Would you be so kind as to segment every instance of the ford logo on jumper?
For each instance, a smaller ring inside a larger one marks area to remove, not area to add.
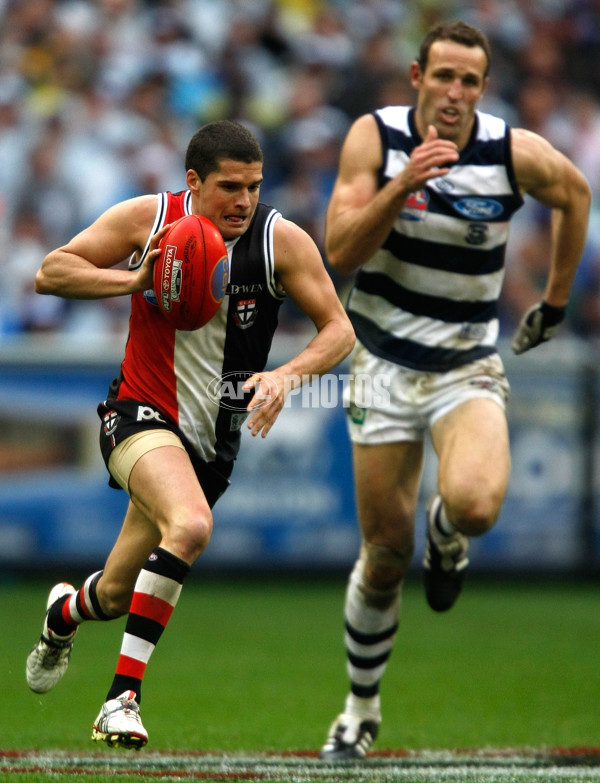
[[[498,201],[494,199],[469,197],[460,199],[455,202],[454,207],[457,211],[469,219],[478,220],[489,220],[499,216],[504,210],[503,205]]]

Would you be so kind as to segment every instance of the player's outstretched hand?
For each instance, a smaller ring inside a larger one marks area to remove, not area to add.
[[[254,391],[253,396],[246,408],[250,415],[246,425],[254,437],[260,434],[263,439],[267,435],[283,407],[286,395],[289,390],[286,386],[285,379],[276,371],[255,373],[242,385],[245,391]]]
[[[524,315],[512,338],[511,347],[515,354],[521,354],[554,336],[560,324],[564,320],[566,308],[552,306],[543,301],[541,301],[530,308]]]

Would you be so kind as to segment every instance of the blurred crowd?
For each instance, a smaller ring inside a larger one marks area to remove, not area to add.
[[[586,173],[595,195],[589,238],[569,309],[567,330],[590,340],[600,340],[600,0],[411,0],[0,0],[0,343],[16,334],[49,332],[77,339],[94,334],[127,335],[128,302],[121,299],[82,303],[35,295],[31,281],[45,254],[66,241],[114,202],[144,193],[184,188],[183,158],[187,142],[200,124],[225,117],[245,122],[257,135],[265,152],[265,181],[261,198],[307,229],[322,249],[325,209],[336,172],[340,146],[351,122],[361,114],[383,105],[414,102],[407,71],[425,31],[436,21],[461,18],[485,30],[494,50],[490,83],[480,108],[502,115],[509,123],[539,132],[567,154]],[[511,331],[524,309],[539,298],[547,269],[547,211],[528,200],[513,225],[502,306],[503,331]],[[296,329],[297,315],[291,305],[283,310],[283,326]],[[349,282],[332,275],[342,298]]]

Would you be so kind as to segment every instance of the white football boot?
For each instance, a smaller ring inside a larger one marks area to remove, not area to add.
[[[138,750],[148,742],[148,734],[143,726],[139,712],[139,707],[135,699],[136,694],[132,691],[126,691],[119,696],[104,703],[98,716],[93,726],[92,740],[105,742],[109,747],[119,747]]]
[[[72,585],[65,582],[61,582],[53,587],[48,596],[46,615],[41,636],[36,644],[28,655],[26,667],[26,674],[27,682],[32,691],[39,693],[46,693],[58,683],[65,673],[69,662],[76,630],[65,637],[54,634],[47,624],[48,610],[61,597],[72,594],[76,591]]]
[[[332,723],[325,743],[320,751],[319,758],[326,761],[339,762],[360,760],[365,758],[369,749],[377,736],[381,719],[379,696],[363,700],[349,694],[346,700],[345,709]]]

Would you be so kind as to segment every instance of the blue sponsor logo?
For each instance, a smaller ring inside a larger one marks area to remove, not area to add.
[[[504,211],[504,207],[499,201],[489,198],[466,197],[458,200],[454,203],[454,209],[467,218],[474,220],[489,220],[499,216]]]
[[[221,302],[226,292],[228,280],[229,266],[228,256],[224,255],[215,266],[212,273],[210,284],[212,298],[217,302]]]

